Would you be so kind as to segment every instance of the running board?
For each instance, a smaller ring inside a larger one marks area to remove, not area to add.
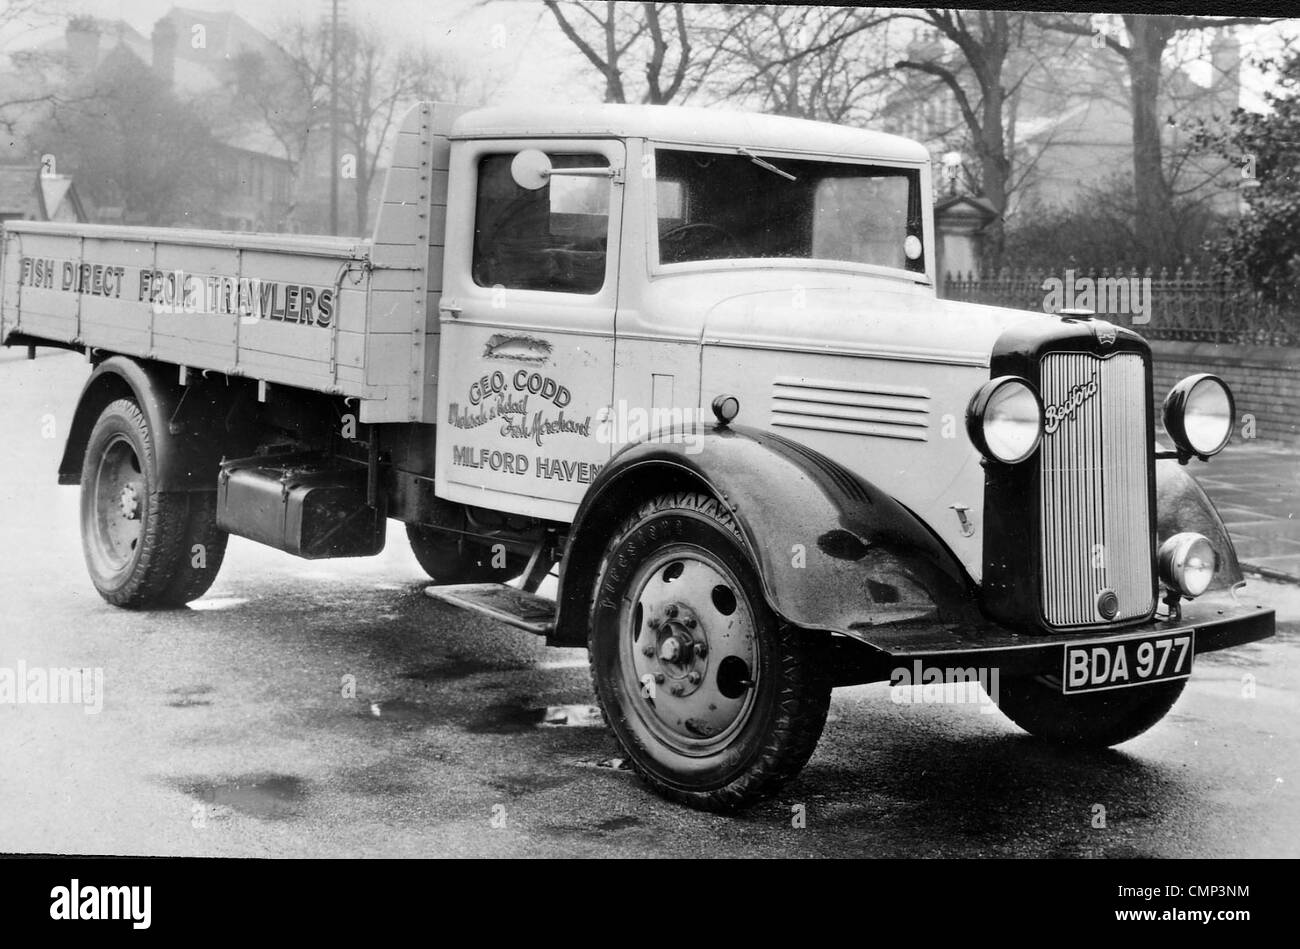
[[[424,588],[427,596],[485,615],[512,626],[540,635],[549,635],[555,629],[556,604],[553,600],[500,583],[475,583],[469,584],[435,585]]]

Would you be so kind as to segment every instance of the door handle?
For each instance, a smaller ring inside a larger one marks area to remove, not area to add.
[[[458,318],[463,310],[463,308],[453,300],[440,301],[438,308],[440,312],[448,313],[453,319]]]

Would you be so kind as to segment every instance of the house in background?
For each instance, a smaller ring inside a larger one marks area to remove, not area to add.
[[[42,174],[41,165],[0,165],[0,221],[17,220],[76,222],[87,222],[89,217],[70,176],[54,174]]]
[[[62,37],[46,45],[41,52],[62,58],[68,75],[79,78],[93,74],[109,57],[130,56],[151,70],[159,82],[174,89],[181,101],[203,100],[206,109],[238,114],[232,103],[238,88],[237,60],[250,51],[263,56],[284,55],[273,42],[233,13],[217,13],[175,8],[157,22],[148,38],[126,22],[82,16],[71,19]],[[214,131],[216,176],[219,198],[198,225],[235,231],[286,231],[303,229],[291,218],[293,166],[270,134],[255,118],[246,118]],[[122,208],[98,207],[93,219],[103,223],[128,223]]]
[[[1022,84],[1011,84],[1025,70],[1015,50],[1005,72],[1010,90],[1006,106],[1006,135],[1013,156],[1012,193],[1004,213],[1008,220],[1028,209],[1069,207],[1093,192],[1132,180],[1133,148],[1127,69],[1113,52],[1093,48],[1088,41],[1060,37],[1058,50],[1035,50],[1036,58],[1050,65],[1036,67]],[[966,170],[979,166],[967,143],[970,137],[950,89],[937,77],[912,70],[901,70],[901,86],[887,98],[881,118],[885,130],[916,139],[930,148],[936,169],[936,189],[965,191],[965,175],[956,173],[948,158],[959,152]],[[1240,103],[1241,46],[1231,30],[1215,30],[1201,58],[1210,76],[1205,84],[1195,81],[1186,67],[1166,68],[1161,87],[1162,142],[1166,158],[1184,153],[1187,138],[1179,123],[1189,119],[1228,115]],[[1218,158],[1184,160],[1179,185],[1201,184],[1207,205],[1222,216],[1239,214],[1238,194],[1223,186],[1236,169]],[[943,64],[960,75],[968,72],[959,53],[934,31],[919,31],[908,46],[906,59]]]

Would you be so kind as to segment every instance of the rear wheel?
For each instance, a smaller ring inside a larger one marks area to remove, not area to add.
[[[707,494],[682,493],[664,495],[642,506],[611,539],[598,571],[590,624],[589,653],[596,695],[609,726],[638,774],[661,796],[711,811],[740,808],[771,795],[798,773],[814,751],[826,718],[831,688],[824,674],[824,639],[787,626],[767,607],[732,514]]]
[[[80,516],[83,552],[92,582],[104,600],[120,607],[137,608],[178,606],[202,594],[212,584],[224,556],[226,536],[215,527],[215,494],[158,491],[157,440],[139,406],[131,399],[118,399],[105,407],[90,434],[82,466]]]
[[[188,507],[184,547],[180,568],[164,594],[163,601],[180,605],[201,597],[214,583],[224,558],[229,535],[217,526],[216,517],[217,492],[194,492],[186,495]]]
[[[522,574],[527,565],[527,560],[519,554],[505,549],[472,543],[459,534],[424,525],[407,524],[406,528],[412,551],[420,565],[431,578],[440,584],[484,582],[507,582]]]
[[[1187,679],[1182,679],[1097,692],[1070,695],[1062,693],[1060,678],[1053,676],[1021,676],[1002,679],[995,699],[1001,711],[1024,730],[1040,738],[1060,744],[1082,747],[1103,748],[1124,742],[1145,732],[1165,716],[1182,692]]]

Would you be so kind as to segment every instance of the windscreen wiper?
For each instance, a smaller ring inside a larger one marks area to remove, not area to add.
[[[755,164],[762,168],[785,178],[791,181],[797,181],[796,176],[781,169],[754,154],[744,147],[737,147],[737,152],[742,155],[748,158]]]

